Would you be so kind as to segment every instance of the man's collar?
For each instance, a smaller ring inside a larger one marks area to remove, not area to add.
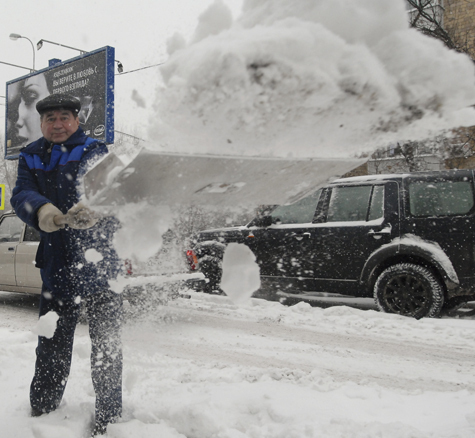
[[[40,155],[45,152],[46,152],[54,146],[54,142],[53,144],[49,142],[43,137],[31,143],[25,147],[21,149],[21,152]],[[75,133],[72,134],[66,141],[60,144],[68,149],[72,149],[74,147],[85,143],[87,137],[81,127],[78,127]]]

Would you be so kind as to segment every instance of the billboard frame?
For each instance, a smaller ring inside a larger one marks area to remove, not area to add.
[[[5,131],[4,158],[11,160],[18,159],[19,155],[19,151],[8,154],[8,139],[9,131],[8,127],[9,101],[9,96],[8,92],[9,86],[18,82],[57,69],[70,66],[70,64],[83,60],[91,56],[104,52],[105,60],[105,66],[104,101],[104,135],[99,139],[107,144],[112,144],[114,141],[114,106],[115,76],[114,72],[115,66],[115,48],[110,46],[106,46],[64,61],[54,60],[50,60],[50,65],[46,68],[34,72],[11,80],[6,83],[6,98],[5,121]],[[94,137],[94,135],[89,136]]]

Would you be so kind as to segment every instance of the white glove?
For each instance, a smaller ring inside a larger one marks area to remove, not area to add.
[[[41,206],[37,213],[39,227],[41,230],[49,233],[57,231],[60,229],[64,228],[64,223],[61,221],[64,217],[63,213],[56,207],[52,203],[48,203]]]
[[[67,223],[70,228],[77,229],[87,229],[93,227],[97,222],[99,218],[94,211],[79,202],[68,210],[66,217]]]

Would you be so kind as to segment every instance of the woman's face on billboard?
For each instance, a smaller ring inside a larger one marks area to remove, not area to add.
[[[50,94],[46,82],[45,76],[41,74],[26,79],[20,91],[20,102],[18,110],[18,119],[16,125],[18,137],[23,146],[36,140],[42,136],[40,124],[40,117],[36,109],[36,103]]]

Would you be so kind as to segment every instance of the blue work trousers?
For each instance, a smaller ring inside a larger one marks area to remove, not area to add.
[[[92,380],[96,396],[95,411],[95,422],[106,425],[121,415],[122,405],[122,353],[121,340],[122,296],[111,291],[105,291],[90,296],[82,300],[82,304],[86,309],[92,348],[91,353],[91,368]],[[80,305],[72,301],[63,301],[53,297],[47,291],[43,290],[40,300],[40,317],[51,311],[56,312],[59,316],[56,330],[53,337],[49,339],[43,336],[38,336],[38,345],[36,349],[36,364],[34,377],[30,389],[30,400],[32,408],[38,411],[47,413],[56,409],[61,402],[70,371],[74,334],[80,313]]]

